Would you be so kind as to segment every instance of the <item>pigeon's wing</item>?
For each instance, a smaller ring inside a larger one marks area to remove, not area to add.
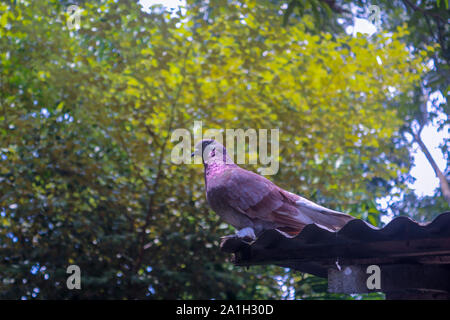
[[[257,219],[271,223],[276,227],[288,227],[299,232],[307,223],[313,223],[314,222],[306,217],[304,218],[300,215],[294,197],[290,197],[284,194],[285,191],[278,187],[269,180],[255,173],[239,168],[234,168],[226,178],[226,186],[223,190],[222,196],[224,201],[235,210],[247,216],[252,219]]]
[[[226,186],[223,190],[222,196],[224,201],[235,210],[247,216],[252,219],[258,219],[272,223],[275,227],[288,232],[299,232],[307,224],[315,223],[328,229],[335,230],[340,228],[353,217],[342,213],[325,208],[299,196],[286,191],[277,186],[269,180],[255,173],[239,168],[235,168],[226,176]]]

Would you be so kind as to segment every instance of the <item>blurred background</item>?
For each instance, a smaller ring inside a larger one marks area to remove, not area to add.
[[[328,294],[326,280],[275,266],[234,267],[219,249],[220,237],[235,232],[211,211],[205,199],[202,165],[173,164],[170,153],[177,141],[170,141],[173,131],[182,127],[192,132],[194,121],[203,121],[203,129],[280,129],[280,170],[269,178],[281,187],[331,208],[345,212],[381,227],[400,214],[425,222],[450,209],[448,96],[449,92],[449,1],[383,0],[378,2],[337,0],[279,0],[97,1],[0,1],[0,299],[383,299],[383,294],[358,295]],[[66,285],[68,265],[78,265],[81,270],[81,290],[69,290]],[[258,166],[244,165],[254,172]]]

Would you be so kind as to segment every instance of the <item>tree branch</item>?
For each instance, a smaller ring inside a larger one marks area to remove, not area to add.
[[[144,224],[140,233],[138,243],[138,254],[136,262],[131,271],[137,271],[142,263],[144,254],[145,246],[145,231],[148,226],[150,222],[150,219],[153,215],[153,210],[154,202],[159,185],[162,175],[162,167],[164,160],[164,156],[168,141],[169,141],[173,127],[174,120],[175,114],[175,110],[183,88],[185,83],[186,75],[186,61],[190,51],[191,46],[187,48],[185,55],[183,63],[182,76],[182,80],[180,84],[177,89],[175,97],[172,101],[169,118],[169,123],[166,136],[165,137],[161,149],[158,161],[157,174],[155,181],[153,185],[153,193],[150,197],[148,206],[148,210],[146,215]],[[165,91],[166,99],[170,99],[170,97]]]
[[[426,157],[428,161],[432,167],[436,175],[440,182],[440,187],[444,198],[450,206],[450,187],[446,177],[440,169],[426,146],[420,136],[423,127],[422,125],[417,133],[416,133],[411,130],[412,135],[414,140],[419,146]]]

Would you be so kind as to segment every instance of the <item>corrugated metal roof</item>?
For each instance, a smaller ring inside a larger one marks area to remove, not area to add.
[[[308,225],[296,236],[291,238],[276,230],[269,230],[263,233],[256,241],[251,244],[232,237],[224,238],[221,245],[222,250],[226,252],[233,252],[236,265],[247,266],[261,264],[272,264],[292,268],[326,278],[328,268],[340,265],[394,263],[450,264],[450,211],[441,214],[430,223],[419,223],[407,217],[401,216],[394,219],[382,228],[376,228],[362,220],[356,219],[349,222],[337,232],[328,231],[314,224]]]

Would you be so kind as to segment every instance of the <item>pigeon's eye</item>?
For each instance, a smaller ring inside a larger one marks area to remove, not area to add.
[[[210,143],[211,145],[212,141],[204,141],[202,147],[203,151]]]

